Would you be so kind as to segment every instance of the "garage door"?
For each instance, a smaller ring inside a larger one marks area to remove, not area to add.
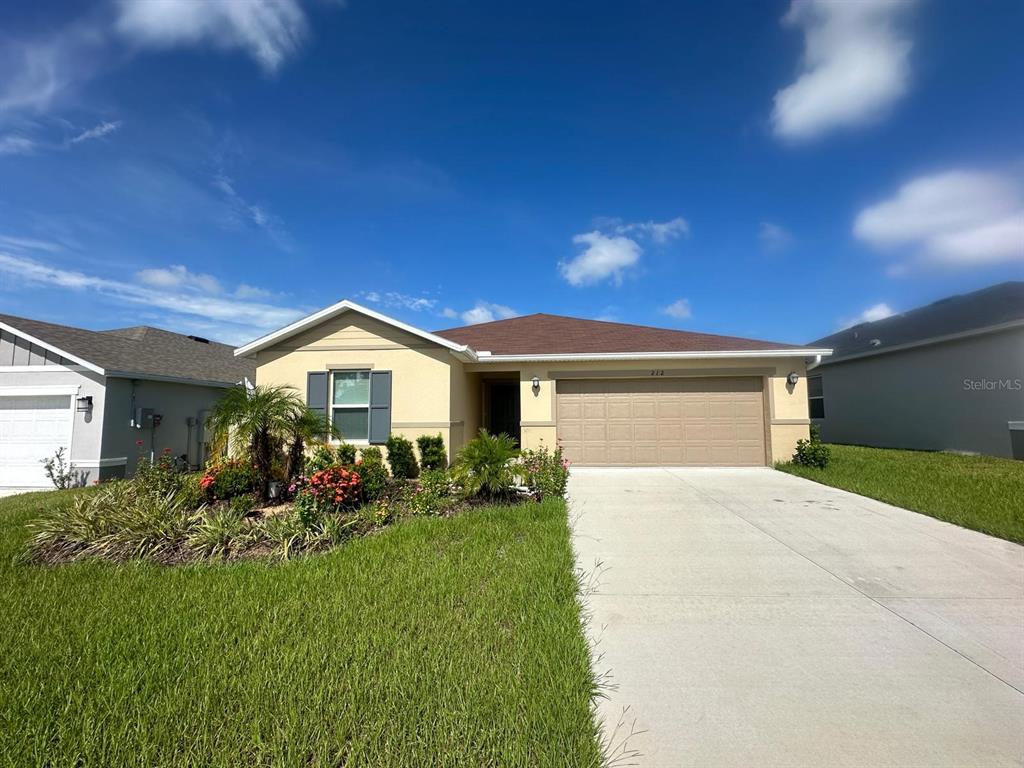
[[[761,378],[669,378],[598,380],[557,380],[557,434],[568,459],[580,465],[759,466],[766,463],[762,386]]]
[[[1,395],[0,400],[0,488],[25,488],[46,487],[50,484],[40,460],[53,456],[58,448],[65,447],[65,457],[69,457],[72,423],[70,395]]]

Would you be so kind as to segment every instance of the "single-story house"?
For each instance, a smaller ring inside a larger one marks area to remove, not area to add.
[[[891,448],[958,451],[1024,459],[1024,282],[1007,282],[974,292],[947,298],[882,320],[860,324],[816,341],[812,345],[832,347],[835,352],[808,373],[810,415],[825,441]]]
[[[492,433],[508,433],[527,449],[560,444],[571,461],[583,465],[765,465],[792,456],[797,439],[809,435],[805,371],[807,363],[830,350],[724,336],[541,314],[429,332],[344,300],[241,347],[234,354],[254,361],[258,385],[289,385],[303,392],[310,406],[326,413],[349,443],[381,444],[393,433],[413,439],[422,434],[442,434],[451,456],[483,427]]]
[[[236,358],[230,346],[146,326],[93,331],[0,314],[0,491],[49,487],[42,462],[62,448],[79,484],[132,475],[139,457],[163,453],[168,448],[195,469],[204,463],[208,449],[204,418],[226,389],[256,375],[251,361]]]

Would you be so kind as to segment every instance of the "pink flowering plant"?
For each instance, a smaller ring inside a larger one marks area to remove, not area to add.
[[[521,452],[517,472],[523,484],[534,498],[539,501],[547,497],[565,498],[569,476],[570,462],[564,456],[560,446],[551,451],[545,447]]]

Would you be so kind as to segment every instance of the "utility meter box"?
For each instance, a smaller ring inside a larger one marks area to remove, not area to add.
[[[151,408],[138,408],[137,410],[135,424],[136,428],[141,429],[145,429],[155,427],[154,423],[155,409]]]

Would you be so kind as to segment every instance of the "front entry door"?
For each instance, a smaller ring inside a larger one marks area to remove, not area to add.
[[[492,434],[507,434],[520,443],[520,414],[519,383],[491,383],[490,388],[489,419],[488,431]]]

